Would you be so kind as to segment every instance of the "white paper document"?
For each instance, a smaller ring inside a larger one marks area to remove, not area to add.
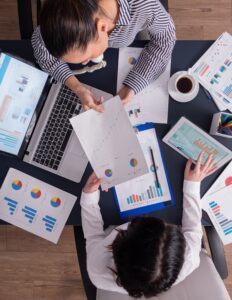
[[[76,201],[77,197],[50,185],[44,182],[15,169],[10,168],[0,190],[0,219],[12,224],[52,242],[57,243],[63,229],[74,205]]]
[[[232,160],[219,176],[213,184],[205,194],[203,198],[203,200],[205,196],[212,194],[222,189],[224,189],[230,185],[232,185]]]
[[[170,61],[165,71],[153,82],[149,84],[149,86],[144,89],[136,95],[133,98],[125,107],[126,110],[132,125],[134,126],[140,124],[148,122],[159,123],[167,123],[168,119],[168,106],[169,102],[168,87],[168,81],[170,77],[170,71],[171,63]],[[126,47],[119,50],[118,74],[117,83],[117,92],[123,87],[123,82],[129,72],[133,66],[136,62],[143,48]]]
[[[232,242],[232,201],[231,203],[232,195],[232,185],[230,185],[225,188],[221,189],[216,192],[206,196],[202,200],[203,208],[208,214],[223,243],[224,245],[228,244]]]
[[[232,242],[232,201],[231,203],[232,195],[232,163],[231,161],[224,170],[219,176],[210,188],[206,193],[201,200],[203,209],[207,212],[213,224],[224,244],[228,244]]]
[[[102,179],[101,188],[105,190],[118,184],[142,175],[148,172],[147,164],[137,137],[135,132],[129,121],[125,110],[122,104],[121,100],[118,96],[109,100],[104,103],[104,113],[99,113],[93,110],[90,110],[72,118],[70,121],[90,162],[97,176]]]
[[[194,65],[191,70],[198,79],[201,84],[211,93],[220,109],[226,108],[231,109],[232,99],[232,37],[228,32],[224,32],[213,44],[204,54]]]
[[[138,132],[138,137],[144,153],[146,160],[147,165],[149,169],[149,173],[126,182],[119,185],[115,187],[118,200],[119,206],[121,212],[143,207],[158,203],[171,200],[171,196],[164,167],[160,151],[155,129],[152,128],[144,131]],[[155,167],[153,164],[150,149],[151,146],[154,155]],[[158,181],[157,183],[154,168],[156,168]]]

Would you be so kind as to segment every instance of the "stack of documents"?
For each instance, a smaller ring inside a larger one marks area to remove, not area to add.
[[[148,173],[144,175],[115,186],[115,194],[116,202],[120,212],[120,217],[123,219],[133,215],[138,215],[161,209],[174,204],[174,199],[172,195],[171,189],[165,169],[156,133],[154,126],[150,123],[142,126],[139,126],[137,135],[144,154],[149,171]]]
[[[201,201],[202,201],[203,208],[208,214],[223,243],[228,244],[232,242],[232,201],[231,203],[232,197],[232,161],[230,163],[207,192],[204,196]]]
[[[216,104],[219,110],[222,111],[227,109],[232,111],[232,37],[228,32],[224,32],[195,64],[192,68],[192,72],[197,78],[204,88],[208,90]]]

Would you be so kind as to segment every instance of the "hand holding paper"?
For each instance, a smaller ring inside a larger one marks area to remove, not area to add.
[[[118,95],[104,103],[104,113],[99,113],[93,110],[90,110],[71,119],[71,123],[89,160],[98,178],[101,178],[101,186],[103,190],[105,190],[115,185],[147,173],[148,169],[142,150],[135,132],[129,121],[125,110]]]

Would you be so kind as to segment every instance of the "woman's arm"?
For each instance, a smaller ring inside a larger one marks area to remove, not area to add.
[[[173,21],[171,17],[166,11],[158,0],[149,0],[144,2],[144,7],[149,5],[151,13],[149,13],[147,24],[145,30],[147,30],[150,37],[150,41],[144,48],[135,65],[129,73],[124,81],[124,84],[132,89],[136,94],[148,85],[152,81],[159,77],[165,69],[171,57],[172,51],[176,40],[175,31],[175,27]]]
[[[86,238],[86,246],[87,258],[92,252],[97,244],[105,238],[105,235],[103,227],[103,221],[99,205],[98,206],[100,192],[98,190],[92,193],[86,193],[82,192],[80,203],[81,207],[81,212],[82,224],[85,240]]]
[[[37,62],[40,66],[42,70],[50,74],[53,78],[59,82],[65,83],[66,80],[71,76],[73,76],[72,72],[67,64],[56,58],[50,54],[45,45],[42,38],[39,27],[37,27],[34,32],[32,36],[32,46],[34,51],[34,55]]]
[[[87,260],[90,255],[94,249],[97,244],[104,239],[105,235],[103,227],[103,221],[102,217],[98,203],[99,201],[100,193],[98,189],[100,184],[100,178],[99,180],[94,172],[87,181],[83,190],[80,201],[81,209],[82,226],[83,226],[84,235],[86,242]]]
[[[202,212],[201,208],[200,189],[200,184],[203,179],[214,172],[217,168],[213,166],[213,156],[209,155],[204,165],[201,165],[202,158],[204,153],[201,152],[196,163],[195,167],[191,170],[192,161],[188,160],[185,170],[185,177],[183,189],[183,204],[182,227],[182,231],[185,238],[186,244],[184,263],[177,280],[175,284],[183,280],[199,266],[200,262],[200,254],[202,243],[202,237],[203,233],[201,223]]]
[[[202,215],[200,197],[200,182],[188,181],[185,180],[183,190],[183,204],[182,227],[182,231],[185,238],[186,244],[185,254],[184,259],[184,263],[177,280],[175,284],[183,280],[194,270],[199,266],[200,262],[200,254],[202,242],[202,235],[203,235],[201,223],[201,219]]]

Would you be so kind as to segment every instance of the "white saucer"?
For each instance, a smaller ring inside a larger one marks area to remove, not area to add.
[[[176,91],[175,87],[175,83],[177,78],[180,74],[184,74],[185,72],[187,75],[187,72],[180,71],[175,73],[174,73],[169,80],[168,85],[168,91],[171,97],[175,100],[179,102],[188,102],[194,99],[197,95],[199,91],[199,84],[196,80],[196,87],[194,91],[189,94],[184,94]]]

